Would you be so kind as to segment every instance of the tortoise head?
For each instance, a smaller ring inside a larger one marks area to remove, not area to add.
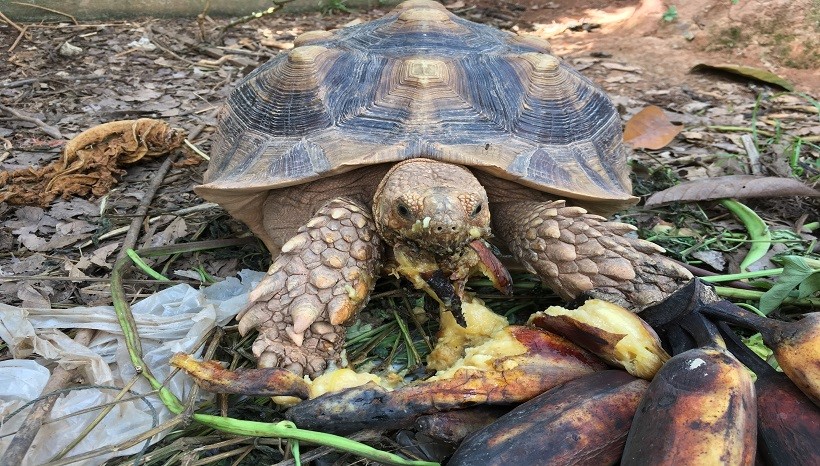
[[[465,247],[471,240],[490,237],[490,215],[486,191],[470,171],[460,166],[417,157],[397,164],[385,176],[376,190],[373,202],[373,211],[379,233],[390,244],[407,243],[439,255],[450,255]]]

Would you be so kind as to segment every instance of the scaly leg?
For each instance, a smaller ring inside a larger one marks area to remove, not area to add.
[[[253,352],[259,359],[259,367],[284,367],[298,374],[318,375],[332,362],[339,362],[345,330],[342,325],[351,318],[366,304],[380,268],[383,247],[369,209],[362,203],[346,198],[337,198],[326,204],[282,246],[280,254],[271,266],[266,276],[249,297],[250,304],[239,316],[239,330],[243,335],[253,328],[258,328],[259,334],[253,346]]]
[[[587,213],[586,209],[566,206],[564,201],[547,202],[512,202],[493,205],[492,211],[494,232],[508,245],[511,251],[521,263],[564,299],[573,299],[583,293],[613,302],[637,311],[662,300],[690,280],[692,276],[686,269],[662,255],[663,248],[644,240],[624,236],[636,229],[630,225],[609,221],[603,217]]]

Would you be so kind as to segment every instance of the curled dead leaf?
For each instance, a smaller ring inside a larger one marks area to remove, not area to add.
[[[647,199],[645,206],[652,206],[679,201],[704,201],[731,198],[738,199],[751,198],[797,196],[820,197],[820,192],[807,186],[796,179],[777,177],[762,177],[747,175],[731,175],[722,177],[706,178],[685,182],[654,194]]]
[[[66,198],[73,196],[103,196],[116,184],[115,176],[125,172],[119,166],[136,162],[144,157],[155,157],[164,155],[181,146],[185,136],[182,130],[172,128],[162,120],[146,119],[115,121],[96,126],[83,132],[68,142],[60,160],[48,166],[8,172],[0,172],[0,201],[16,205],[47,205],[58,196]]]
[[[628,144],[635,149],[646,149],[657,150],[669,144],[683,129],[683,125],[676,125],[672,124],[662,109],[656,106],[648,106],[636,114],[627,122],[624,132],[624,142]]]
[[[726,74],[753,80],[777,86],[789,91],[794,91],[794,85],[780,76],[766,70],[752,67],[729,64],[709,65],[711,64],[700,63],[691,68],[690,72]]]

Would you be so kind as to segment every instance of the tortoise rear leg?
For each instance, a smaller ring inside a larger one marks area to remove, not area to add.
[[[519,261],[564,299],[574,299],[582,293],[610,301],[637,311],[662,300],[690,280],[692,276],[686,269],[662,255],[664,249],[648,241],[624,236],[636,229],[624,223],[608,221],[603,217],[590,214],[580,207],[567,207],[564,201],[547,202],[510,202],[493,205],[492,211],[494,230],[508,246]]]
[[[364,306],[374,285],[381,263],[382,245],[369,209],[362,203],[348,198],[337,198],[326,204],[282,246],[280,254],[271,266],[266,276],[249,297],[250,304],[239,316],[239,330],[243,335],[253,328],[258,328],[259,334],[253,346],[253,352],[259,359],[259,367],[284,367],[298,374],[319,375],[329,363],[339,361],[345,331],[342,325]]]

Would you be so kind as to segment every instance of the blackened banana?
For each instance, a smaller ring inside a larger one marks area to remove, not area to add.
[[[583,465],[600,466],[616,463],[620,457],[634,412],[648,384],[645,380],[635,378],[624,371],[607,370],[576,379],[546,392],[514,409],[489,426],[467,437],[449,461],[447,466],[540,465]]]

